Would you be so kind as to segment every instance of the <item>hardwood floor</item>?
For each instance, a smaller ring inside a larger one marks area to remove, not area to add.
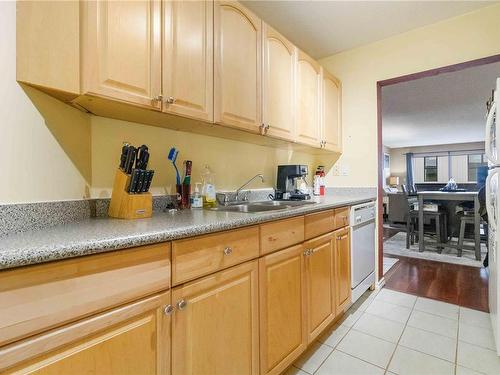
[[[482,268],[452,264],[421,259],[402,257],[396,257],[401,260],[394,266],[388,272],[385,276],[386,281],[385,286],[389,289],[447,302],[474,309],[488,312],[488,278],[486,270]]]

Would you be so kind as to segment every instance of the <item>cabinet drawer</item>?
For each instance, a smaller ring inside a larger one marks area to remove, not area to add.
[[[49,331],[0,348],[0,373],[5,374],[160,374],[169,374],[170,331],[170,317],[164,313],[164,309],[170,302],[170,291],[133,302]]]
[[[305,239],[310,239],[318,236],[324,234],[328,233],[334,230],[334,217],[334,210],[328,210],[320,212],[311,214],[305,216]]]
[[[349,225],[349,214],[350,208],[348,207],[344,207],[342,208],[338,208],[334,210],[334,228],[335,230]]]
[[[172,247],[172,270],[173,284],[177,285],[181,283],[243,262],[244,261],[258,257],[259,253],[259,226],[252,227],[225,232],[201,236],[196,238],[174,241]]]
[[[263,224],[261,226],[260,235],[261,253],[266,254],[277,250],[282,249],[301,242],[304,240],[304,216],[292,218],[269,223]]]
[[[5,344],[90,315],[143,297],[170,288],[170,243],[154,245],[83,257],[4,271],[0,272],[0,346]]]

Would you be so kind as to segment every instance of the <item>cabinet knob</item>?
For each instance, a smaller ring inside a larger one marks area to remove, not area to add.
[[[226,247],[223,251],[224,255],[228,255],[232,254],[233,250],[231,247]]]
[[[153,96],[152,101],[157,102],[161,102],[163,98],[162,95],[158,95],[154,97]]]
[[[181,300],[177,303],[177,307],[180,311],[181,310],[185,309],[187,305],[187,301],[183,299]]]
[[[173,104],[175,102],[175,98],[171,96],[166,99],[166,103],[171,104]]]
[[[305,255],[303,256],[309,256],[314,252],[310,249],[306,249],[303,254]]]
[[[164,309],[164,314],[166,315],[170,315],[174,312],[174,308],[171,304],[167,305]]]

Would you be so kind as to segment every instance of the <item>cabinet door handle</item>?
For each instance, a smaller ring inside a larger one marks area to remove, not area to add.
[[[166,99],[166,103],[171,104],[173,104],[175,102],[175,98],[171,96]]]
[[[167,305],[164,309],[164,314],[166,315],[170,315],[174,312],[174,308],[171,304]]]
[[[178,310],[183,310],[185,309],[187,305],[187,301],[183,299],[181,300],[177,303],[177,306]]]
[[[306,249],[303,253],[304,256],[309,256],[314,252],[310,249]]]
[[[223,251],[224,255],[226,255],[227,256],[232,254],[233,250],[231,247],[225,247],[225,249]]]
[[[161,102],[163,98],[163,96],[162,95],[158,95],[152,98],[153,103],[154,102]]]

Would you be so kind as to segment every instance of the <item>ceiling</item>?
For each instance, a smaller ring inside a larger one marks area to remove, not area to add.
[[[448,73],[388,86],[382,88],[382,108],[383,144],[389,148],[446,144],[484,141],[485,137],[484,133],[486,109],[485,104],[495,86],[496,78],[500,76],[500,62]]]
[[[316,59],[321,58],[379,40],[416,28],[469,12],[494,3],[486,1],[319,1],[315,0],[307,1],[279,1],[275,0],[251,1],[241,1],[266,22],[282,33],[301,49]]]

